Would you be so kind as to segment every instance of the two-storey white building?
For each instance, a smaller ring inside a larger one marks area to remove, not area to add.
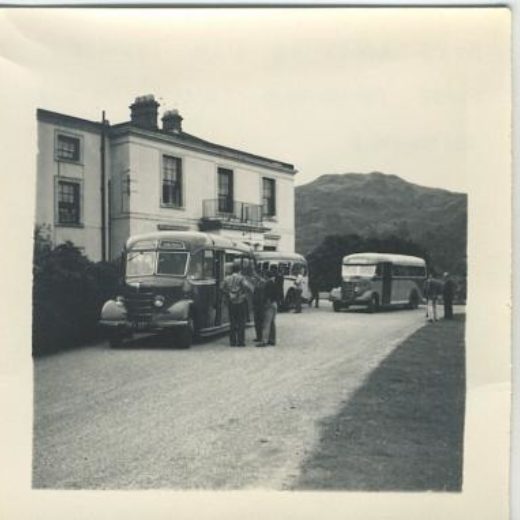
[[[97,122],[39,109],[37,113],[38,135],[37,224],[49,226],[55,244],[69,240],[82,249],[93,260],[117,258],[130,235],[159,230],[199,230],[222,234],[228,237],[249,243],[259,250],[294,251],[294,176],[296,171],[293,165],[205,141],[182,130],[182,118],[176,110],[163,113],[161,129],[158,124],[159,104],[151,95],[137,98],[131,106],[131,118],[128,122],[112,125],[105,120]]]

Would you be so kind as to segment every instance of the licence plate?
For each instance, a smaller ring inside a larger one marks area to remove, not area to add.
[[[139,331],[142,330],[146,330],[149,326],[149,322],[141,321],[136,321],[138,322],[134,322],[134,326],[135,330]]]

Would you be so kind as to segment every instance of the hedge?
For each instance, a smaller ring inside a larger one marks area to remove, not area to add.
[[[33,281],[33,356],[75,347],[99,337],[98,321],[102,304],[117,292],[119,280],[118,268],[116,263],[101,262],[95,263],[89,260],[79,249],[69,242],[54,247],[42,228],[37,228],[35,233],[34,250]]]

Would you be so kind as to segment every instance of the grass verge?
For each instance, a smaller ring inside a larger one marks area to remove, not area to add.
[[[459,314],[453,319],[426,325],[408,338],[387,357],[337,415],[322,422],[319,445],[304,463],[298,480],[291,488],[296,489],[381,491],[460,491],[462,486],[463,441],[465,390],[465,346],[464,341],[465,315]]]

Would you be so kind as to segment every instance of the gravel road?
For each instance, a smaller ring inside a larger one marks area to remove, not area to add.
[[[305,309],[301,315],[283,314],[278,316],[278,346],[266,348],[252,348],[253,328],[247,330],[248,348],[229,348],[225,335],[204,341],[187,350],[171,349],[158,337],[135,340],[125,348],[113,351],[105,343],[34,360],[34,422],[33,487],[38,488],[100,489],[189,488],[220,489],[289,489],[298,478],[300,465],[317,445],[319,421],[336,413],[385,357],[404,339],[424,324],[424,310],[389,311],[373,315],[362,312],[333,313],[327,301],[318,309]]]

